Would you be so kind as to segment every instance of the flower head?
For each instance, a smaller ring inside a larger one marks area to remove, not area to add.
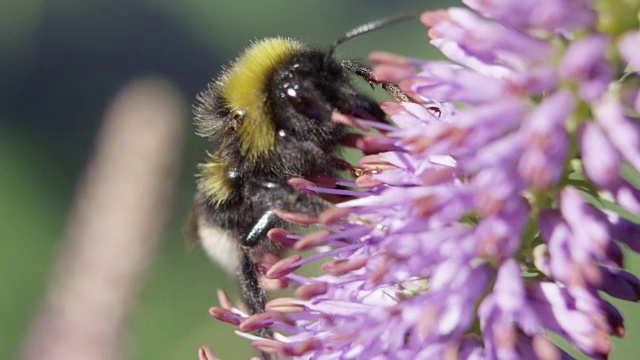
[[[432,43],[453,62],[415,60],[382,53],[372,53],[377,80],[397,83],[412,101],[380,105],[396,125],[383,128],[380,134],[361,137],[355,145],[368,154],[360,162],[364,174],[353,183],[337,182],[359,188],[341,193],[354,197],[319,217],[322,230],[305,236],[287,234],[297,250],[318,248],[316,256],[288,258],[274,265],[266,274],[298,287],[295,298],[271,300],[267,313],[250,317],[229,306],[213,315],[246,331],[269,325],[275,332],[273,339],[257,339],[253,344],[260,349],[306,359],[456,358],[473,359],[564,358],[569,356],[546,337],[548,330],[559,334],[578,350],[594,358],[605,358],[612,350],[610,337],[625,335],[621,314],[600,293],[631,301],[640,301],[640,280],[623,269],[621,245],[640,252],[640,192],[623,173],[623,167],[640,173],[640,133],[637,120],[640,92],[637,80],[626,83],[620,69],[639,70],[638,29],[612,33],[597,30],[601,15],[589,0],[550,0],[530,2],[511,0],[482,1],[466,0],[469,9],[455,8],[424,13],[420,18],[428,28]],[[294,270],[322,258],[324,274],[316,277],[301,276]],[[623,216],[597,205],[605,201],[614,202],[626,211]],[[333,190],[311,185],[306,189],[325,193]],[[627,93],[635,95],[633,102],[624,100]]]

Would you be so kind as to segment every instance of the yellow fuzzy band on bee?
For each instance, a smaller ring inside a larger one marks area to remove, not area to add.
[[[213,155],[209,154],[209,159],[206,163],[199,164],[199,177],[198,186],[201,191],[206,194],[211,203],[216,206],[221,204],[227,200],[231,194],[233,187],[228,177],[228,163],[222,159]]]
[[[303,48],[303,44],[292,39],[280,38],[273,38],[263,40],[252,45],[232,64],[231,68],[224,73],[218,83],[221,93],[232,113],[244,113],[238,131],[242,153],[254,159],[272,150],[275,146],[275,127],[268,108],[266,91],[269,80],[275,69],[291,59],[293,55]]]

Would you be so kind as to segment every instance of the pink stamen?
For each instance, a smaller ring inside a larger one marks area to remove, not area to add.
[[[368,259],[365,257],[360,257],[360,258],[348,260],[336,260],[328,262],[322,265],[322,270],[332,275],[337,276],[342,276],[348,273],[361,268],[366,265]]]
[[[289,284],[288,280],[283,278],[275,279],[270,279],[263,276],[259,279],[260,283],[260,284],[265,290],[270,291],[282,290],[288,288]]]
[[[218,307],[211,307],[208,312],[215,318],[221,321],[226,322],[235,326],[237,326],[244,320],[241,316],[236,314],[229,310]]]
[[[305,227],[318,222],[317,217],[308,214],[293,212],[286,211],[281,209],[273,209],[273,211],[277,216],[286,221],[293,224]]]
[[[201,345],[198,350],[198,360],[219,360],[219,358],[218,358],[210,347],[206,345]]]
[[[383,51],[374,51],[369,54],[369,60],[375,64],[391,64],[401,66],[420,66],[424,61],[419,59],[411,58],[406,57],[392,53]],[[380,80],[379,78],[375,80]]]
[[[302,257],[297,254],[295,254],[281,260],[275,264],[266,272],[265,276],[270,279],[278,279],[296,270],[300,267],[292,265],[300,261]]]
[[[247,332],[251,332],[267,327],[269,327],[274,324],[274,319],[272,314],[268,313],[263,313],[255,314],[251,316],[242,322],[238,327],[240,331]]]
[[[320,193],[339,195],[353,196],[358,197],[362,197],[369,196],[370,194],[366,192],[357,191],[353,190],[337,189],[333,189],[325,188],[314,186],[310,186],[306,189]]]
[[[349,187],[355,187],[355,182],[351,180],[337,179],[336,180],[336,185],[344,186]]]
[[[303,178],[292,178],[288,180],[288,182],[291,186],[293,186],[298,190],[302,192],[304,192],[310,195],[315,195],[308,189],[311,187],[316,185],[316,184],[310,181]]]
[[[367,132],[371,129],[367,126],[361,122],[362,119],[349,115],[341,113],[336,110],[334,110],[332,114],[331,119],[336,122],[352,127],[356,128],[365,132]]]
[[[295,250],[302,251],[307,250],[321,245],[325,245],[331,233],[329,230],[321,230],[308,234],[298,241],[294,246]]]
[[[267,339],[259,339],[261,340],[256,340],[252,342],[252,346],[255,348],[268,353],[283,353],[285,349],[285,344],[281,342],[273,340]]]
[[[284,297],[280,298],[277,298],[270,301],[266,304],[266,309],[270,311],[275,311],[283,313],[293,313],[304,312],[307,308],[303,305],[302,305],[300,300],[295,298],[289,298]]]
[[[317,282],[317,280],[307,277],[294,273],[292,273],[287,275],[287,277],[286,277],[290,284],[301,285],[303,285]]]
[[[337,223],[341,221],[346,216],[351,213],[351,210],[349,209],[335,207],[326,210],[321,213],[319,217],[319,223],[325,225],[332,225]]]
[[[391,115],[407,115],[411,113],[407,110],[401,105],[395,102],[387,101],[380,103],[380,107],[386,114]]]
[[[217,296],[220,304],[223,309],[230,310],[234,307],[232,302],[228,295],[225,291],[221,289],[217,289]]]
[[[294,246],[297,239],[301,238],[301,236],[288,230],[280,228],[273,228],[268,231],[267,234],[268,239],[272,241],[282,243],[288,246]]]
[[[325,294],[328,289],[328,284],[324,282],[315,282],[317,283],[308,284],[298,287],[295,292],[296,297],[304,300],[308,300],[314,297]]]
[[[366,174],[368,175],[364,175],[357,178],[356,183],[359,186],[365,188],[374,187],[382,184],[384,183],[374,178],[371,174]]]
[[[369,135],[363,136],[361,135],[355,142],[355,148],[359,149],[366,154],[376,154],[382,152],[395,150],[397,139],[391,138],[384,135]]]
[[[357,243],[353,244],[339,248],[333,249],[329,251],[318,254],[305,258],[301,260],[296,263],[292,264],[292,266],[301,266],[308,263],[327,257],[337,255],[343,252],[347,251],[356,250],[364,245],[366,243]]]
[[[385,123],[377,121],[374,121],[362,119],[358,119],[358,121],[368,126],[379,130],[390,131],[395,131],[399,130],[399,128],[395,126]]]
[[[375,78],[388,83],[397,83],[405,79],[410,78],[416,74],[415,70],[411,66],[401,65],[394,65],[385,64],[376,66],[373,71],[373,75]]]
[[[300,356],[305,354],[320,347],[322,343],[316,339],[309,339],[302,342],[300,342],[285,344],[285,349],[284,354],[288,356]]]

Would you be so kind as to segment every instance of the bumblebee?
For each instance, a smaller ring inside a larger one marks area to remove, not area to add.
[[[344,41],[395,22],[413,19],[415,15],[401,15],[365,24],[343,35],[327,50],[313,48],[293,39],[271,38],[254,43],[197,97],[194,113],[199,135],[220,141],[217,149],[200,165],[196,192],[186,228],[187,236],[193,241],[199,240],[209,256],[227,270],[238,274],[243,299],[251,313],[264,312],[267,297],[259,282],[260,268],[256,265],[266,253],[280,253],[283,248],[267,239],[267,233],[271,228],[285,227],[288,223],[278,216],[278,210],[316,216],[332,204],[321,198],[299,191],[287,181],[293,178],[314,179],[344,171],[354,171],[354,167],[334,153],[346,131],[346,126],[334,120],[336,113],[384,121],[386,116],[375,102],[358,91],[352,84],[349,74],[354,73],[372,85],[379,84],[372,78],[370,69],[353,61],[338,61],[333,56],[335,48]],[[399,100],[408,100],[394,84],[382,84],[383,88]]]

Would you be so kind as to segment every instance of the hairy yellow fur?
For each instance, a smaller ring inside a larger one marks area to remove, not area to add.
[[[232,185],[229,180],[227,175],[228,165],[223,159],[210,154],[208,161],[199,165],[199,171],[200,180],[198,183],[200,190],[204,192],[213,205],[219,205],[229,198],[232,191]]]
[[[242,152],[249,155],[253,159],[272,150],[275,146],[275,127],[267,108],[266,87],[270,76],[276,68],[287,61],[298,51],[303,47],[302,43],[289,39],[279,37],[263,40],[253,44],[241,55],[223,75],[218,84],[221,92],[233,112],[243,112],[244,116],[238,131]]]

